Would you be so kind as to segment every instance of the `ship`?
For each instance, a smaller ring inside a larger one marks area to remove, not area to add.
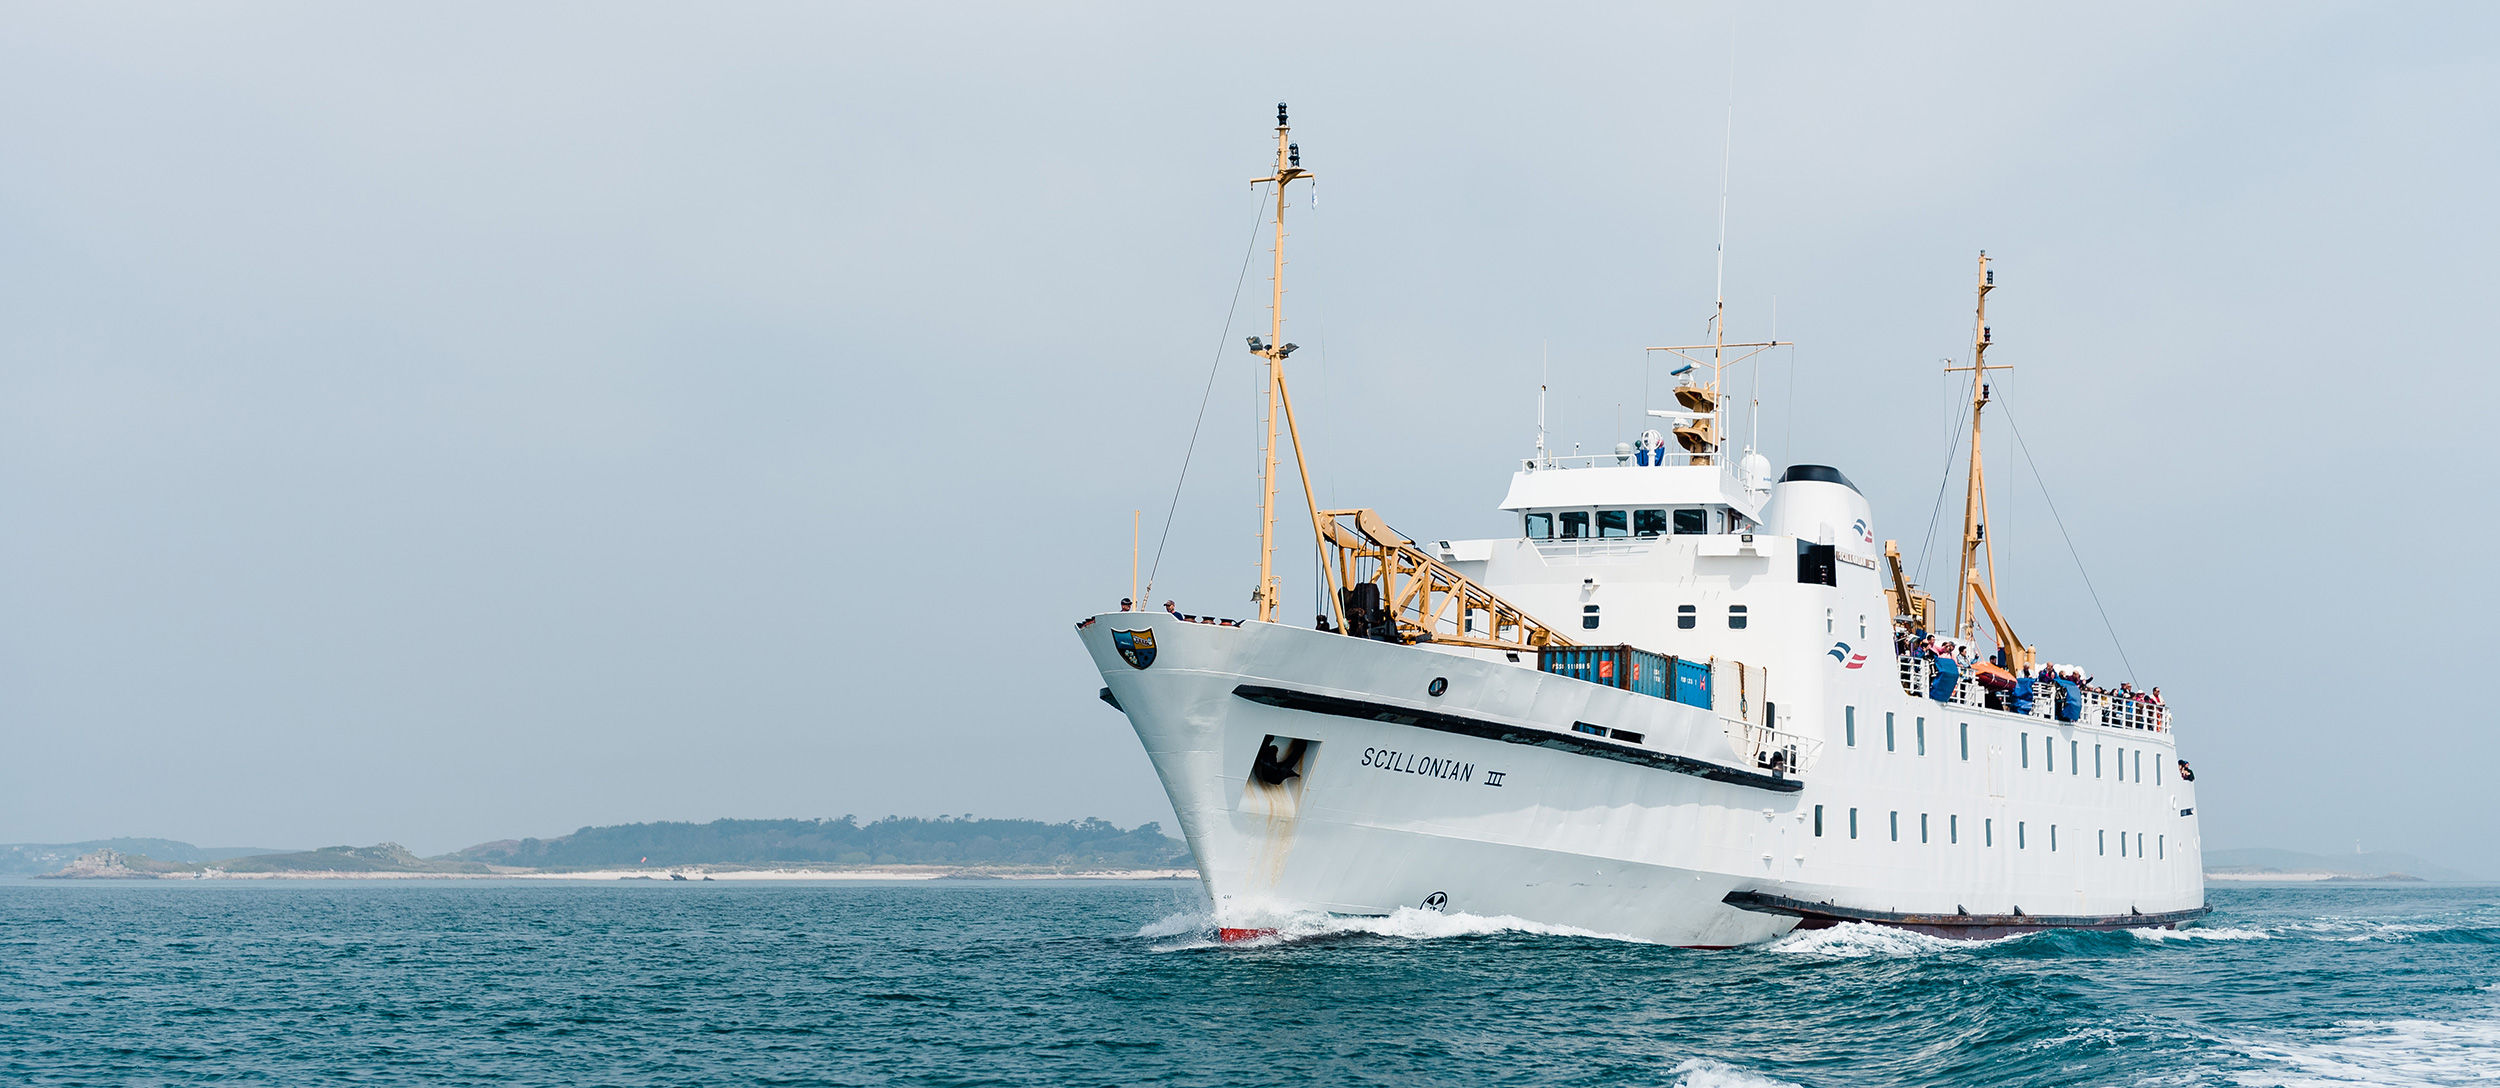
[[[1287,385],[1284,290],[1287,190],[1310,173],[1279,103],[1273,171],[1273,262],[1268,336],[1247,339],[1262,368],[1260,549],[1251,612],[1237,619],[1146,608],[1143,594],[1075,625],[1102,681],[1099,699],[1127,717],[1168,795],[1224,940],[1259,939],[1311,918],[1459,911],[1685,947],[1731,948],[1853,922],[1977,940],[2048,930],[2174,927],[2206,913],[2194,779],[2159,691],[2105,690],[2018,637],[1997,593],[1981,437],[1993,390],[1987,303],[1997,276],[1982,252],[1970,356],[1947,369],[1968,376],[1967,460],[1951,609],[1912,580],[1864,494],[1837,465],[1771,465],[1751,444],[1731,451],[1726,370],[1782,342],[1728,342],[1723,283],[1706,342],[1648,348],[1682,362],[1658,429],[1604,454],[1561,456],[1546,448],[1541,389],[1537,447],[1520,461],[1498,506],[1512,531],[1495,539],[1408,538],[1375,509],[1319,509]],[[1306,624],[1284,617],[1277,570],[1281,443],[1289,443],[1308,515],[1329,610]]]

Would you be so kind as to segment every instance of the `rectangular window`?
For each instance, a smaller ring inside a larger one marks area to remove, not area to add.
[[[2156,844],[2157,846],[2157,860],[2166,860],[2166,836],[2157,836]]]
[[[2044,749],[2045,771],[2053,774],[2055,769],[2054,746],[2054,736],[2046,736],[2044,740]]]
[[[2049,829],[2049,849],[2054,853],[2057,849],[2057,825],[2052,824]]]
[[[2030,765],[2029,748],[2029,734],[2025,732],[2020,734],[2019,740],[2020,748],[2020,765],[2022,769],[2028,769]]]
[[[1666,535],[1668,522],[1667,511],[1660,509],[1645,509],[1634,512],[1634,523],[1635,535],[1643,537]]]
[[[1694,629],[1697,625],[1697,608],[1693,605],[1688,604],[1678,606],[1676,621],[1677,629]]]
[[[2142,756],[2143,752],[2139,749],[2134,752],[2134,779],[2139,785],[2142,781]]]
[[[1575,731],[1604,737],[1606,730],[1602,727],[1584,722],[1575,722],[1574,727]]]
[[[2127,749],[2120,745],[2115,751],[2116,779],[2122,782],[2127,781]]]
[[[1924,843],[1929,842],[1929,814],[1921,813],[1919,817],[1919,842]]]
[[[1552,534],[1552,516],[1547,513],[1530,513],[1525,516],[1525,536],[1531,539],[1549,539]]]
[[[1898,810],[1893,810],[1888,813],[1888,817],[1890,840],[1898,842],[1900,837],[1899,830]]]
[[[1916,719],[1915,726],[1916,754],[1923,757],[1926,753],[1926,739],[1924,727],[1924,718],[1921,716]]]
[[[2096,779],[2103,777],[2103,745],[2096,743],[2095,750],[2095,775]]]
[[[1844,706],[1844,734],[1845,746],[1854,748],[1856,743],[1855,728],[1855,706]]]
[[[2105,855],[2107,851],[2107,835],[2104,829],[2098,833],[2098,846],[2097,853],[2101,855]]]
[[[1730,605],[1728,609],[1727,623],[1730,629],[1746,629],[1748,622],[1748,616],[1747,605]]]
[[[1958,815],[1948,815],[1948,842],[1952,844],[1958,844]]]
[[[1584,605],[1582,619],[1583,629],[1594,630],[1600,627],[1600,606],[1595,604]]]
[[[2070,741],[2070,775],[2079,776],[2080,767],[2079,740]]]
[[[1818,804],[1814,806],[1813,817],[1813,837],[1822,837],[1824,833],[1824,805]]]
[[[1970,758],[1969,731],[1968,723],[1959,723],[1959,737],[1960,759],[1967,762]]]
[[[1708,512],[1703,509],[1678,509],[1673,512],[1673,532],[1679,535],[1704,534],[1708,533]]]
[[[2017,849],[2023,849],[2027,847],[2027,826],[2025,822],[2018,821],[2017,828]]]
[[[1859,837],[1859,809],[1852,807],[1849,811],[1848,823],[1849,829],[1849,837],[1854,840]]]
[[[2142,833],[2136,833],[2136,852],[2135,856],[2140,859],[2143,853],[2142,846],[2144,845],[2142,841]]]
[[[2128,851],[2128,834],[2122,831],[2118,837],[2118,842],[2120,849],[2121,858],[2129,856]]]
[[[1890,752],[1896,750],[1895,735],[1895,721],[1893,712],[1887,712],[1885,716],[1885,738],[1886,750]]]
[[[1560,538],[1565,539],[1580,539],[1588,537],[1590,516],[1587,511],[1566,511],[1559,514],[1560,528]]]
[[[2162,764],[2158,758],[2154,761],[2155,779],[2154,785],[2160,785],[2162,781]]]
[[[1824,544],[1812,544],[1800,539],[1797,543],[1797,580],[1801,584],[1837,585],[1837,570],[1836,545]]]
[[[1993,847],[1993,818],[1983,819],[1983,846]]]
[[[1629,512],[1624,510],[1602,510],[1597,512],[1597,535],[1602,538],[1617,538],[1629,536]]]

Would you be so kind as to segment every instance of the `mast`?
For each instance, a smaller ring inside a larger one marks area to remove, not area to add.
[[[1998,613],[1994,580],[1993,541],[1989,538],[1982,444],[1982,416],[1992,391],[1985,372],[2012,367],[1985,363],[1985,355],[1993,339],[1986,315],[1987,297],[1995,288],[1989,259],[1983,250],[1979,256],[1976,311],[1972,365],[1964,367],[1947,366],[1946,372],[1972,371],[1970,453],[1966,481],[1965,515],[1956,590],[1954,639],[1967,646],[1975,637],[1980,617],[1974,601],[1987,611],[2000,645],[2016,668],[2028,663],[2028,650],[2015,639],[2009,626]],[[1979,567],[1985,565],[1984,584]]]
[[[1300,168],[1298,145],[1291,143],[1286,103],[1278,105],[1276,162],[1272,176],[1252,180],[1252,184],[1275,183],[1272,255],[1271,332],[1263,344],[1257,336],[1249,338],[1252,352],[1266,360],[1262,413],[1260,491],[1261,500],[1259,582],[1252,595],[1260,622],[1272,622],[1282,593],[1274,565],[1279,416],[1291,428],[1289,404],[1280,363],[1297,348],[1282,341],[1282,325],[1284,216],[1289,182],[1312,175]],[[1320,531],[1315,501],[1309,494],[1307,469],[1295,427],[1291,435],[1308,502],[1312,504],[1314,534]]]

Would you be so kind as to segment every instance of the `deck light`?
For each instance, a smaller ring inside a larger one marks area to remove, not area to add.
[[[1289,164],[1295,167],[1299,167],[1299,152],[1298,143],[1291,143],[1288,145],[1289,157]]]
[[[1279,350],[1279,358],[1287,357],[1298,349],[1298,345],[1291,343],[1285,343]]]
[[[1246,337],[1246,341],[1250,349],[1254,352],[1265,351],[1265,346],[1261,338],[1255,335]]]
[[[1287,104],[1280,101],[1277,106],[1277,122],[1280,127],[1284,126],[1288,123],[1287,116]]]

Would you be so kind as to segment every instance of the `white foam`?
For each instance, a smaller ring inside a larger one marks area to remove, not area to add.
[[[1828,928],[1796,931],[1765,946],[1770,951],[1791,954],[1843,958],[1930,955],[1951,951],[1965,951],[2001,940],[2020,939],[2019,936],[1984,940],[1956,939],[1861,922],[1845,922]]]
[[[1202,910],[1177,912],[1148,923],[1139,929],[1136,936],[1149,939],[1211,934],[1215,927],[1212,915]]]
[[[1800,1088],[1793,1083],[1768,1077],[1721,1062],[1707,1059],[1688,1059],[1677,1066],[1673,1072],[1683,1078],[1674,1083],[1681,1088]]]
[[[1247,941],[1225,942],[1237,946],[1256,946],[1342,935],[1368,935],[1420,940],[1516,933],[1632,941],[1636,938],[1526,920],[1510,916],[1490,916],[1402,908],[1389,915],[1376,917],[1337,916],[1313,912],[1276,913],[1260,918],[1255,928],[1273,932]],[[1212,915],[1202,911],[1177,912],[1142,926],[1136,935],[1146,939],[1197,938],[1183,943],[1157,946],[1166,950],[1203,947],[1214,942],[1218,925]]]
[[[2344,1037],[2314,1041],[2276,1040],[2237,1047],[2253,1057],[2276,1063],[2278,1069],[2235,1072],[2232,1079],[2251,1088],[2329,1088],[2356,1084],[2439,1088],[2500,1083],[2500,1021],[2391,1020],[2338,1022]]]
[[[2229,941],[2274,939],[2274,935],[2261,930],[2231,927],[2197,927],[2174,929],[2152,928],[2148,927],[2125,931],[2140,939],[2153,940],[2208,940]]]
[[[2326,917],[2279,927],[2282,932],[2335,942],[2398,941],[2409,940],[2420,934],[2465,928],[2453,922],[2386,922],[2357,918]]]
[[[1409,907],[1381,917],[1343,917],[1323,915],[1296,915],[1276,927],[1281,938],[1292,939],[1343,934],[1365,934],[1413,939],[1438,939],[1511,933],[1636,941],[1628,936],[1535,922],[1511,916],[1481,916],[1458,912],[1440,912]]]

